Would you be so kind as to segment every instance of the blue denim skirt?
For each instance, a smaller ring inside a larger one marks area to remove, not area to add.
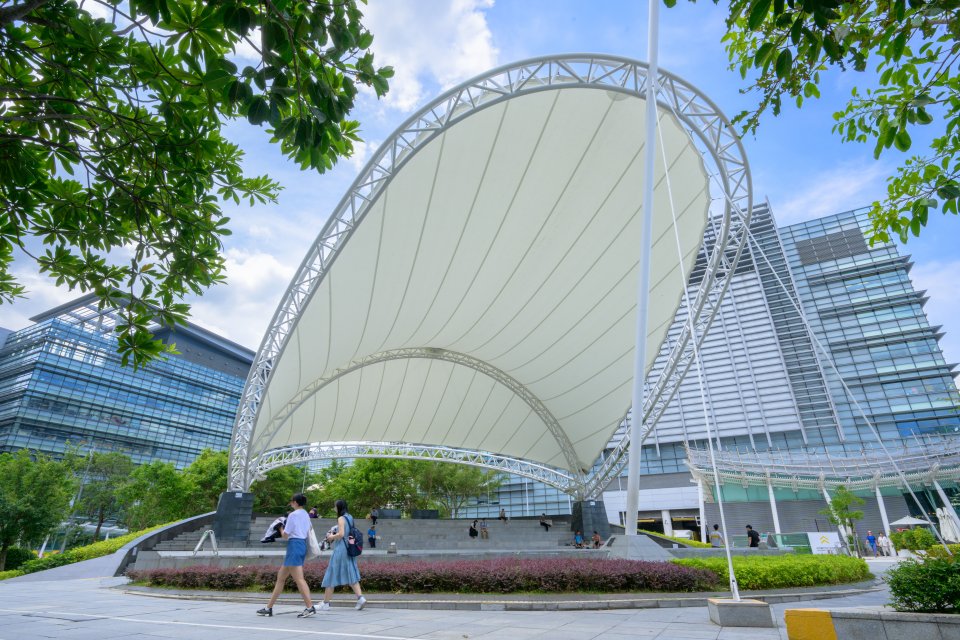
[[[306,540],[298,538],[288,538],[287,545],[283,566],[303,566],[306,554]]]

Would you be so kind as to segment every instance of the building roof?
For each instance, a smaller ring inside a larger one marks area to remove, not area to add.
[[[322,246],[332,235],[350,233],[348,241],[326,259],[321,278],[304,299],[297,293],[295,318],[282,303],[277,317],[290,328],[283,336],[267,334],[258,362],[275,339],[284,341],[257,396],[249,455],[300,443],[352,441],[407,442],[489,451],[577,472],[590,468],[631,406],[644,153],[644,102],[637,94],[569,81],[478,106],[434,131],[423,130],[416,150],[394,155],[390,181],[368,198],[362,218],[351,223],[329,222],[316,242]],[[670,180],[666,182],[663,158],[657,161],[647,368],[652,364],[679,305],[683,289],[679,242],[684,272],[690,273],[700,247],[710,205],[709,179],[700,154],[686,129],[667,109],[660,108],[660,129]],[[285,298],[293,297],[298,279],[309,276],[307,261]],[[670,197],[680,224],[674,233]],[[252,372],[247,386],[259,381],[260,372]]]
[[[112,332],[117,323],[116,311],[109,309],[99,309],[99,299],[94,293],[90,293],[31,317],[31,322],[40,323],[57,317],[73,324],[78,324],[101,333]],[[172,328],[155,325],[152,330],[165,341],[176,342],[177,335],[184,335],[207,346],[248,364],[252,363],[255,353],[251,350],[190,322]]]

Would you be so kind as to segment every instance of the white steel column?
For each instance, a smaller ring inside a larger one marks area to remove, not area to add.
[[[774,490],[769,478],[767,480],[767,485],[770,503],[774,526],[774,530],[776,534],[781,534],[781,529],[775,497]]]
[[[634,358],[634,371],[628,471],[628,481],[625,532],[627,536],[637,536],[637,518],[639,502],[639,483],[641,452],[644,393],[650,270],[650,255],[652,243],[652,223],[654,188],[657,115],[658,27],[659,0],[648,0],[648,67],[646,91],[646,139],[645,168],[637,290],[636,323],[636,338]]]
[[[891,533],[888,516],[885,507],[885,505],[879,485],[875,485],[875,493],[885,535],[889,536]]]

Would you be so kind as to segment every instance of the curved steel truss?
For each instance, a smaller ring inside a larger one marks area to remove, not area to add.
[[[269,451],[256,456],[250,447],[262,400],[273,368],[302,312],[358,224],[391,180],[416,153],[444,131],[476,111],[520,95],[564,88],[594,88],[645,98],[649,67],[639,61],[608,55],[574,54],[536,58],[498,68],[452,89],[411,117],[383,144],[338,205],[307,254],[274,315],[244,386],[230,450],[229,489],[247,490]],[[743,249],[752,201],[750,172],[740,139],[724,114],[694,86],[660,68],[655,79],[659,106],[673,115],[687,131],[712,169],[725,208],[715,243],[707,257],[704,277],[689,309],[696,341],[702,341]],[[690,328],[686,325],[673,343],[665,366],[657,379],[650,382],[643,413],[645,438],[655,426],[694,358]],[[564,489],[574,494],[597,495],[622,469],[630,440],[626,436],[603,461],[590,481]],[[517,466],[509,472],[534,477],[520,470],[528,462],[514,461]],[[291,458],[286,464],[300,461]]]
[[[889,459],[879,448],[869,448],[858,453],[842,454],[827,451],[815,452],[784,450],[757,452],[745,452],[734,450],[715,451],[716,464],[721,483],[739,484],[745,487],[753,485],[768,485],[794,489],[834,489],[842,485],[851,490],[870,490],[879,487],[894,487],[904,490],[903,481],[896,469],[891,466]],[[960,441],[956,438],[926,436],[904,441],[900,447],[890,447],[890,453],[911,486],[931,485],[934,481],[956,482],[960,474]],[[714,484],[708,451],[691,446],[687,448],[687,464],[694,476],[710,486]]]
[[[272,437],[304,402],[328,385],[346,375],[368,366],[397,360],[414,359],[430,359],[448,362],[475,370],[509,389],[529,406],[544,423],[560,447],[566,461],[570,468],[576,469],[580,467],[573,445],[555,417],[537,396],[525,386],[501,370],[485,362],[465,354],[438,348],[424,347],[392,350],[371,355],[350,363],[347,367],[336,369],[332,375],[316,380],[305,387],[279,411],[267,426],[267,437]],[[583,469],[572,477],[582,482]],[[258,460],[264,452],[262,449],[254,454]],[[309,448],[315,445],[302,445]]]
[[[528,478],[557,488],[567,493],[576,494],[582,486],[582,481],[572,474],[545,465],[485,452],[456,448],[385,442],[337,442],[289,446],[268,451],[258,457],[253,479],[258,479],[272,469],[287,465],[328,459],[383,458],[432,460],[474,466]]]

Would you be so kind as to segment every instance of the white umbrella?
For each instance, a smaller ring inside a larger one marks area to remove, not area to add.
[[[907,516],[895,521],[890,523],[890,527],[897,526],[906,526],[921,525],[925,525],[929,524],[927,521]]]

